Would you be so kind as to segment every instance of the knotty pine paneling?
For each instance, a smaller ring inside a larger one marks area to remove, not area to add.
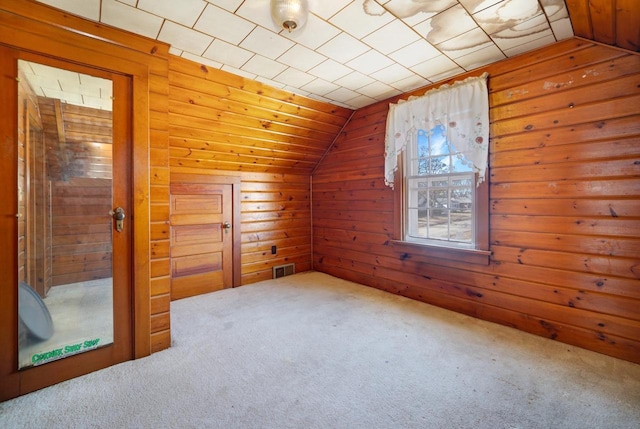
[[[492,255],[488,267],[408,253],[390,245],[394,223],[394,191],[383,185],[384,135],[388,101],[360,109],[312,176],[313,262],[314,269],[450,309],[630,361],[640,362],[640,182],[640,56],[579,39],[573,39],[457,77],[451,81],[489,71],[491,134],[489,183],[490,189],[490,248]],[[410,95],[423,94],[427,88]]]
[[[169,119],[170,167],[185,167],[192,171],[205,170],[272,173],[309,175],[351,114],[350,110],[305,98],[177,57],[171,56],[169,63]]]
[[[634,51],[640,51],[640,31],[638,31],[638,22],[640,22],[640,3],[636,0],[565,0],[571,20],[575,35],[603,43]]]
[[[241,262],[241,285],[272,278],[272,266],[295,262],[297,273],[311,269],[311,233],[310,174],[353,112],[350,110],[305,98],[177,57],[169,56],[169,165],[172,173],[216,174],[240,176],[241,182]],[[272,246],[276,246],[276,254],[271,253]]]
[[[309,175],[297,175],[255,173],[242,175],[241,191],[242,247],[241,255],[242,263],[242,285],[272,278],[272,266],[294,263],[296,272],[311,270],[311,224],[310,179]],[[276,254],[271,253],[271,246],[276,246]]]

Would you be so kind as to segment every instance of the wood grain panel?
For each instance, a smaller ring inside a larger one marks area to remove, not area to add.
[[[245,284],[272,278],[272,266],[292,262],[296,263],[296,273],[311,269],[311,215],[309,175],[323,156],[351,114],[350,110],[297,96],[177,57],[171,57],[169,77],[169,116],[170,168],[172,173],[189,173],[215,175],[231,171],[241,179],[241,262],[241,283]],[[277,249],[272,255],[272,246]],[[172,183],[172,190],[178,184]]]
[[[489,74],[491,129],[490,166],[490,264],[486,266],[427,256],[396,247],[391,241],[394,222],[394,191],[382,186],[384,135],[387,101],[359,110],[313,175],[313,265],[315,269],[475,316],[635,362],[640,362],[640,300],[638,255],[640,251],[639,149],[638,71],[640,56],[603,46],[570,40],[484,68]],[[591,16],[602,5],[601,19],[609,20],[611,8],[601,2],[569,1],[583,16]],[[358,158],[351,148],[351,141],[358,146]],[[591,32],[590,24],[578,31]]]
[[[603,43],[634,51],[640,50],[640,30],[638,26],[640,19],[640,3],[635,0],[565,0],[568,9],[575,35]]]
[[[309,174],[315,166],[351,114],[350,110],[308,99],[303,99],[288,93],[177,57],[171,57],[169,77],[169,126],[171,147],[170,166],[194,170],[228,170],[250,172]]]

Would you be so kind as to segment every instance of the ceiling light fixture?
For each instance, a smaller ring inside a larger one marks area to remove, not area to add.
[[[304,26],[307,20],[308,10],[308,0],[271,0],[270,6],[272,19],[277,26],[285,29],[291,32]]]

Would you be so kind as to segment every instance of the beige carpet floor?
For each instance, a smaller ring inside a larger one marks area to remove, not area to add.
[[[173,302],[171,307],[173,346],[166,351],[77,378],[0,404],[0,428],[436,428],[635,428],[640,428],[640,366],[451,312],[315,272],[309,272]]]

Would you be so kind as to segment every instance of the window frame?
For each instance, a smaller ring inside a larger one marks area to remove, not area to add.
[[[405,150],[398,157],[398,168],[394,180],[394,224],[392,240],[390,240],[390,245],[405,254],[415,254],[423,256],[481,265],[488,265],[490,261],[489,238],[489,191],[488,180],[485,180],[476,187],[474,200],[475,210],[474,224],[475,240],[475,248],[469,248],[440,245],[429,242],[406,241],[407,219],[406,167],[406,157],[409,150]],[[489,168],[487,168],[487,176],[489,176]],[[476,184],[478,179],[476,175]]]

